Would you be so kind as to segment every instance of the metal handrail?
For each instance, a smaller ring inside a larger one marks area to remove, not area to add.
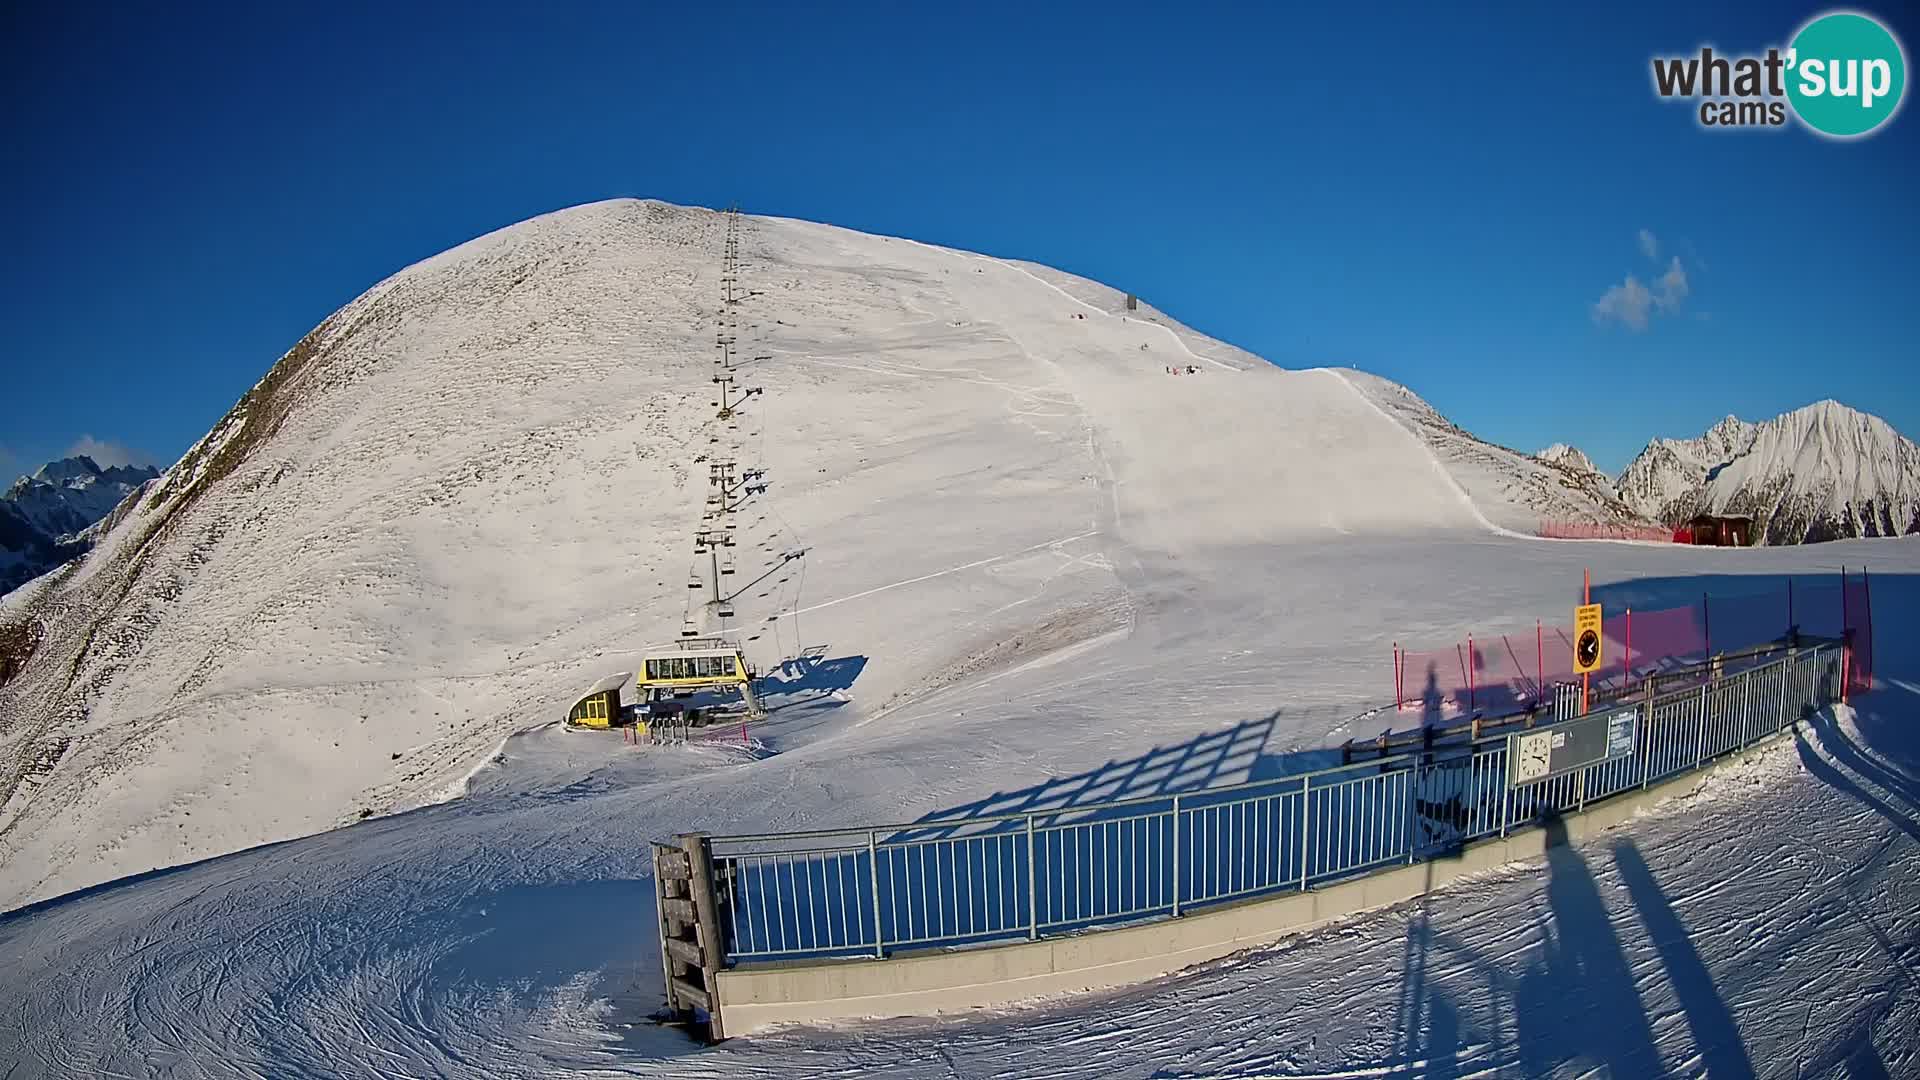
[[[1024,822],[1027,818],[1070,813],[1088,813],[1165,802],[1176,794],[1186,798],[1217,795],[1283,784],[1294,784],[1335,773],[1361,771],[1370,773],[1402,761],[1415,761],[1439,749],[1471,749],[1476,752],[1485,745],[1505,745],[1506,732],[1497,735],[1443,747],[1417,748],[1354,762],[1271,778],[1065,807],[1046,808],[1002,814],[932,818],[909,822],[772,833],[716,835],[710,838],[713,844],[731,844],[837,836],[864,835],[869,832],[893,832],[996,823]],[[1653,698],[1653,707],[1698,695],[1699,686]],[[1752,675],[1792,661],[1791,656],[1740,671],[1737,675]],[[1827,640],[1804,646],[1805,652],[1816,653],[1835,644]],[[1608,709],[1646,705],[1645,699],[1614,702]],[[1572,720],[1536,725],[1530,730],[1547,730]]]
[[[1539,826],[1544,815],[1578,813],[1598,802],[1692,770],[1790,727],[1807,710],[1844,696],[1844,651],[1822,641],[1781,658],[1671,693],[1615,704],[1638,714],[1633,756],[1593,762],[1525,787],[1508,780],[1510,731],[1282,777],[1064,807],[876,826],[698,839],[712,854],[713,889],[722,899],[715,935],[726,962],[808,957],[887,956],[890,949],[958,946],[1110,928],[1313,887],[1431,858],[1484,838]],[[1580,718],[1530,728],[1548,731]]]

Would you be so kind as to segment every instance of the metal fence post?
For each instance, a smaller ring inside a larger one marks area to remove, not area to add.
[[[1413,767],[1408,771],[1409,779],[1405,808],[1406,832],[1408,845],[1407,862],[1410,866],[1415,862],[1418,845],[1416,838],[1417,822],[1416,808],[1422,765],[1421,759],[1416,757]]]
[[[1500,835],[1503,839],[1507,836],[1510,822],[1513,790],[1511,779],[1511,762],[1506,762],[1508,775],[1501,777],[1502,789],[1500,817]],[[1512,752],[1509,746],[1508,753]]]
[[[1308,886],[1310,867],[1310,824],[1311,812],[1310,789],[1310,777],[1302,776],[1302,808],[1300,838],[1300,846],[1302,863],[1300,882],[1300,891],[1305,891]]]
[[[1704,747],[1705,733],[1708,722],[1710,684],[1701,686],[1699,708],[1696,729],[1696,769],[1700,768],[1704,761]]]
[[[873,899],[873,910],[875,933],[874,954],[876,958],[884,958],[884,938],[881,918],[880,879],[877,857],[877,834],[873,831],[869,831],[869,852]]]
[[[1183,861],[1181,855],[1182,832],[1181,825],[1181,802],[1180,795],[1173,795],[1171,832],[1172,836],[1171,850],[1172,868],[1172,914],[1177,918],[1181,913],[1181,897]]]
[[[1028,814],[1025,821],[1027,855],[1029,918],[1029,940],[1037,940],[1038,922],[1036,869],[1037,863],[1035,841],[1036,837],[1033,814]]]
[[[1741,709],[1741,745],[1743,749],[1749,746],[1752,740],[1752,671],[1741,673]]]
[[[1644,719],[1637,734],[1639,763],[1641,776],[1640,785],[1644,791],[1650,784],[1652,750],[1653,696],[1649,687],[1645,709]]]

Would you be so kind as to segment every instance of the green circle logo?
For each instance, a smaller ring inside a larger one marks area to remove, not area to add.
[[[1813,130],[1834,138],[1850,138],[1866,134],[1881,126],[1897,112],[1905,91],[1905,58],[1900,44],[1886,27],[1871,17],[1851,12],[1835,12],[1817,17],[1800,30],[1791,43],[1788,58],[1787,95],[1797,116]]]

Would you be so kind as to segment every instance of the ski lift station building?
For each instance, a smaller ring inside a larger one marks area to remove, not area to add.
[[[608,675],[591,685],[574,704],[568,714],[568,723],[584,727],[607,728],[620,724],[622,717],[621,690],[631,675],[623,671]]]
[[[685,645],[651,651],[646,655],[636,678],[636,694],[642,702],[673,696],[683,696],[705,690],[728,689],[737,690],[750,711],[758,716],[764,712],[752,685],[754,674],[737,646],[723,644],[711,647],[689,647]]]

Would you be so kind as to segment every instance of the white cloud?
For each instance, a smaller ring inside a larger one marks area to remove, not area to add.
[[[1652,294],[1636,277],[1629,275],[1623,283],[1610,287],[1592,307],[1592,314],[1595,321],[1602,324],[1616,320],[1634,331],[1644,331],[1648,326],[1650,310],[1654,303]]]
[[[1590,309],[1595,322],[1603,325],[1615,321],[1636,332],[1646,331],[1654,314],[1676,314],[1691,291],[1689,281],[1679,256],[1672,256],[1665,272],[1649,286],[1630,273],[1621,284],[1611,286]],[[1645,230],[1640,232],[1642,251],[1657,250],[1651,234]]]
[[[1676,311],[1689,292],[1688,280],[1679,258],[1675,256],[1671,260],[1668,270],[1656,282],[1658,290],[1655,297],[1656,304],[1664,311]]]
[[[1659,256],[1659,247],[1657,239],[1649,230],[1642,228],[1637,235],[1640,249],[1649,261],[1657,261]]]
[[[68,457],[83,455],[88,457],[103,468],[127,465],[151,465],[155,463],[151,455],[111,441],[97,439],[90,434],[83,434],[79,440],[66,450],[63,456]]]

